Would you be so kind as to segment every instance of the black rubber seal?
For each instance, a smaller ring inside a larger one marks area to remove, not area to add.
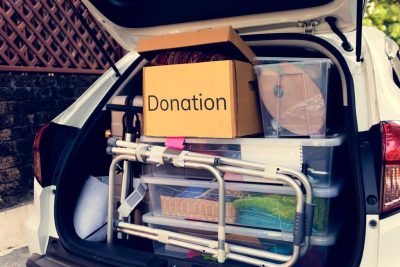
[[[305,236],[311,236],[312,232],[313,221],[314,215],[314,205],[312,204],[305,204]]]
[[[293,234],[293,244],[297,246],[301,246],[304,242],[304,221],[305,223],[304,216],[305,218],[304,213],[296,212],[295,219],[294,229]]]

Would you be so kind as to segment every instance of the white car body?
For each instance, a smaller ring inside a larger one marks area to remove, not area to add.
[[[400,114],[400,90],[394,82],[392,75],[392,67],[388,59],[385,48],[386,36],[381,32],[372,28],[363,28],[363,53],[364,63],[357,62],[355,52],[345,52],[341,46],[341,41],[335,34],[327,32],[327,25],[316,28],[315,35],[324,39],[337,48],[343,55],[347,62],[354,81],[357,120],[359,132],[367,131],[373,126],[382,121],[399,120]],[[400,240],[400,212],[381,220],[378,215],[366,215],[365,243],[363,255],[360,267],[392,267],[400,266],[399,244]],[[50,186],[43,189],[35,179],[34,190],[34,210],[27,223],[28,240],[30,253],[45,254],[49,237],[58,237],[54,219],[54,194],[55,186]],[[106,94],[115,80],[114,72],[110,69],[104,74],[71,106],[52,121],[58,124],[81,128],[98,103]],[[113,36],[125,36],[125,39],[115,37],[126,49],[134,50],[136,41],[130,31],[115,25],[100,14],[96,16],[103,22],[108,30],[118,34]],[[245,20],[252,25],[283,23],[293,21],[300,11],[279,13],[267,19],[261,16],[251,16],[252,20]],[[135,37],[150,34],[158,34],[162,31],[172,32],[192,30],[200,26],[196,23],[189,23],[178,30],[173,26],[148,32],[141,31],[140,29],[135,32]],[[337,10],[348,8],[357,1],[334,1],[329,8],[315,10],[322,16],[337,12]],[[136,52],[130,52],[116,64],[121,74],[139,56]],[[243,25],[243,20],[220,19],[207,24],[202,23],[203,27],[229,24],[240,28],[251,25]],[[351,29],[351,23],[355,18],[355,13],[350,12],[347,16],[342,16],[341,28],[345,30]],[[345,33],[351,43],[355,44],[355,31]],[[286,28],[286,32],[298,32],[305,31],[301,27]],[[91,3],[85,0],[85,4],[90,7]],[[315,19],[312,15],[308,15],[309,20]],[[376,226],[369,223],[376,220]],[[248,30],[242,34],[249,34]],[[267,30],[263,32],[271,32]]]

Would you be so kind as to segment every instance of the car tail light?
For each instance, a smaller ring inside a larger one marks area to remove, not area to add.
[[[382,212],[386,212],[400,207],[400,122],[383,122],[381,126],[382,136],[383,160],[383,176],[381,189],[382,195],[382,204],[381,208]]]
[[[39,184],[42,184],[42,168],[41,164],[40,147],[41,142],[44,134],[49,124],[47,124],[40,128],[35,137],[34,143],[33,146],[33,164],[34,174]]]

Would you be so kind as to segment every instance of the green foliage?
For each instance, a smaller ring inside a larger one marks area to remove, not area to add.
[[[364,18],[364,25],[370,26],[374,26],[383,31],[389,36],[400,44],[400,1],[396,0],[369,0],[366,11],[366,14]]]

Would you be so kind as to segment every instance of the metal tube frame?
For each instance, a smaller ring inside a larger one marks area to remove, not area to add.
[[[305,244],[301,246],[297,244],[293,244],[293,252],[291,256],[283,255],[236,245],[232,245],[225,243],[225,183],[220,172],[227,172],[258,177],[250,180],[247,182],[272,183],[281,183],[289,185],[295,191],[297,203],[296,206],[296,213],[304,214],[304,203],[312,205],[312,188],[307,178],[304,174],[290,169],[278,167],[275,168],[275,173],[262,164],[227,158],[213,156],[185,151],[178,154],[175,152],[171,153],[165,148],[162,153],[162,162],[146,162],[150,158],[152,154],[151,150],[152,146],[148,145],[145,150],[136,150],[139,144],[120,140],[109,140],[109,145],[108,152],[119,155],[111,162],[109,177],[109,199],[108,216],[109,222],[107,232],[107,241],[110,245],[113,241],[113,236],[114,228],[116,228],[117,232],[144,237],[161,242],[179,246],[210,254],[217,257],[218,262],[223,262],[228,258],[255,265],[264,266],[291,266],[296,263],[299,257],[307,252],[310,240],[310,236],[305,236]],[[113,197],[116,165],[122,160],[129,161],[141,161],[147,163],[154,163],[159,164],[170,163],[177,167],[183,167],[199,169],[203,169],[211,172],[218,182],[219,198],[218,242],[216,249],[214,240],[201,239],[190,236],[153,228],[126,223],[119,221],[114,224],[113,219],[114,199]],[[306,195],[305,200],[300,186],[291,178],[288,175],[296,177],[304,186]],[[260,257],[285,262],[279,264],[253,258],[248,256]],[[299,224],[304,227],[304,224]]]
[[[131,165],[128,161],[124,161],[123,164],[123,173],[121,187],[120,198],[121,202],[128,197],[129,193],[129,189],[131,185],[131,173],[132,175],[131,169]],[[133,138],[133,134],[127,132],[126,134],[125,132],[125,141],[131,142]],[[125,218],[120,213],[118,219],[121,221],[127,222],[131,222],[130,217]],[[129,235],[123,235],[122,233],[118,233],[118,238],[121,239],[129,239]]]
[[[132,161],[136,161],[136,157],[132,155],[126,155],[122,154],[117,156],[112,160],[109,171],[109,182],[108,203],[108,214],[107,235],[107,242],[108,244],[112,244],[114,236],[113,227],[114,229],[113,223],[114,225],[114,216],[113,218],[114,212],[115,207],[114,198],[115,174],[117,169],[117,165],[120,161],[125,160]]]

